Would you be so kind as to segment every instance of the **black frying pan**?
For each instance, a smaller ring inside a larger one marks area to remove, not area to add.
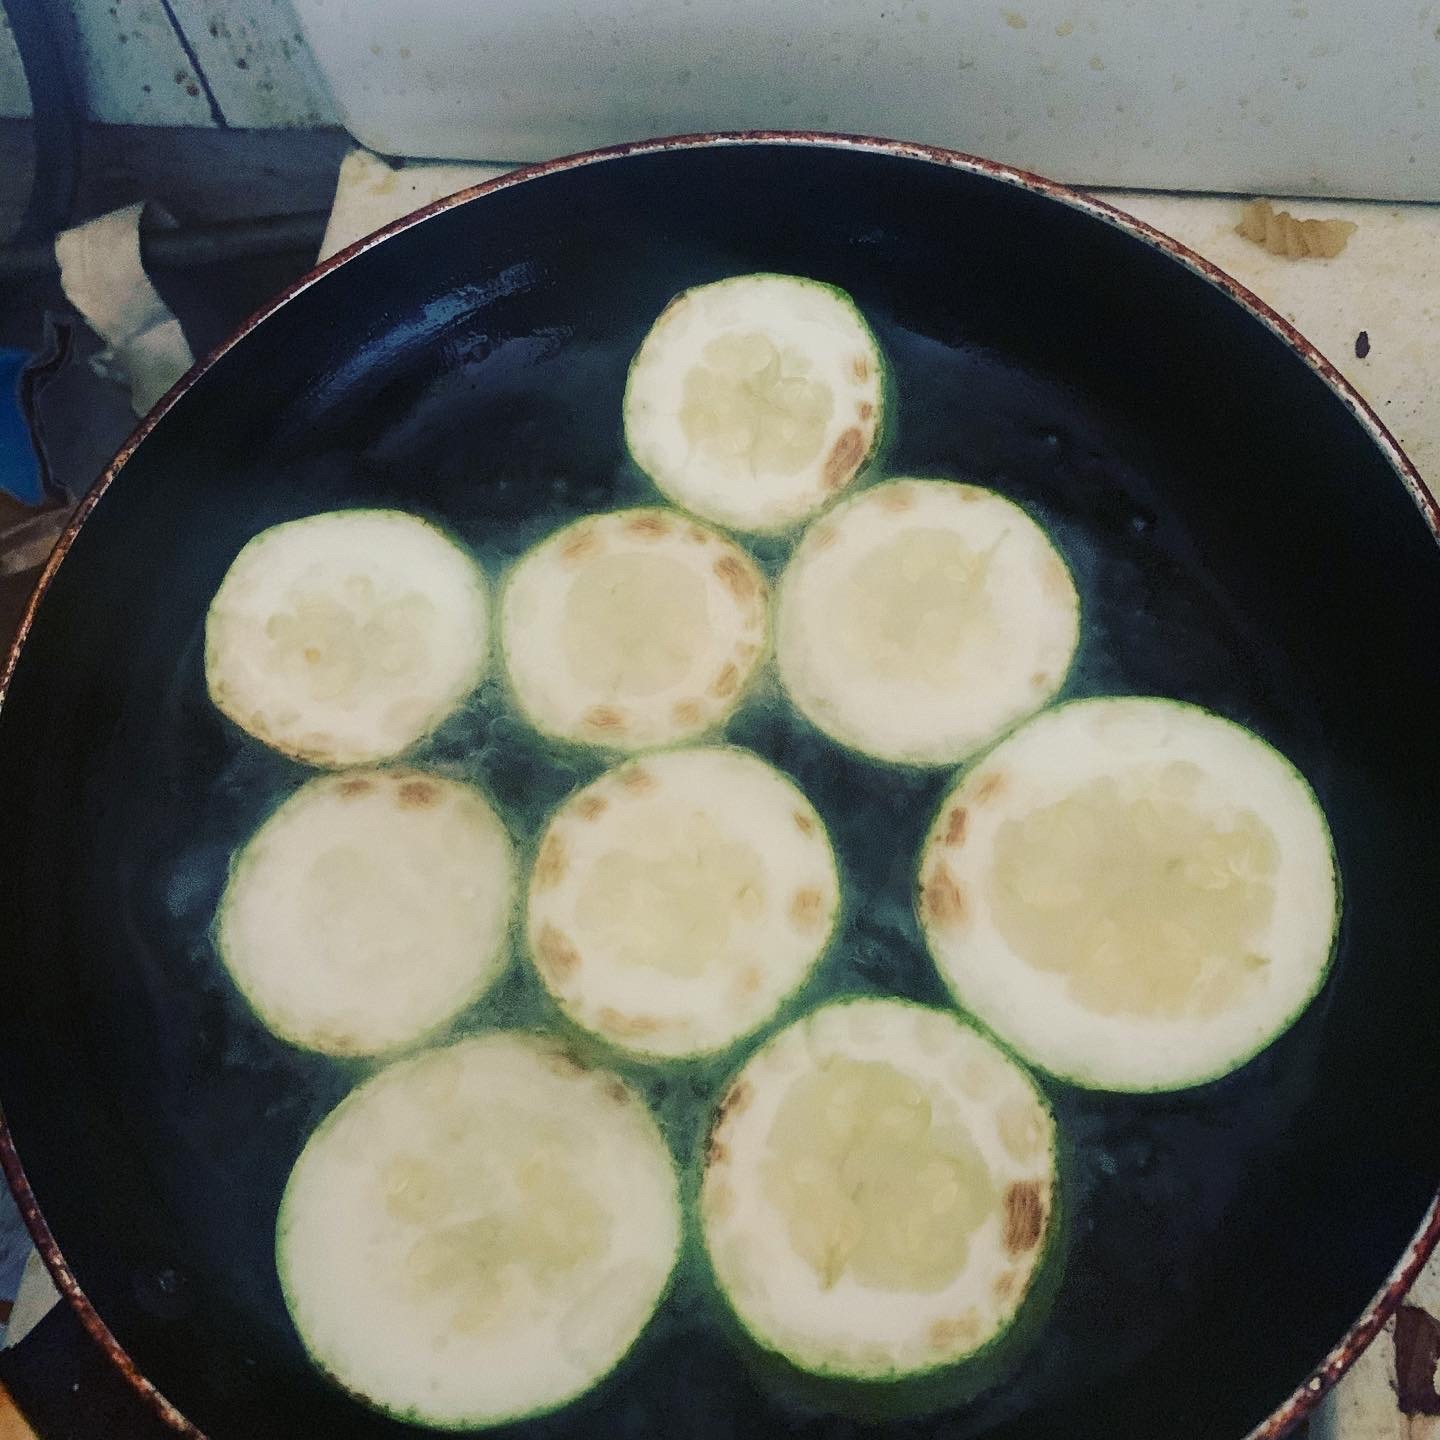
[[[285,1316],[270,1257],[275,1209],[287,1169],[310,1128],[364,1069],[300,1054],[268,1036],[219,977],[207,928],[230,850],[305,771],[243,738],[206,703],[200,640],[204,608],[239,545],[266,524],[339,504],[397,505],[439,518],[475,546],[492,571],[561,520],[649,493],[623,453],[618,411],[627,360],[663,302],[683,287],[749,269],[801,272],[844,285],[872,320],[899,376],[890,471],[970,476],[1020,499],[1050,526],[1077,571],[1087,621],[1069,693],[1161,692],[1219,709],[1269,737],[1312,779],[1334,827],[1348,900],[1338,965],[1324,996],[1278,1045],[1230,1079],[1177,1097],[1112,1098],[1048,1086],[1067,1135],[1071,1246],[1060,1294],[1037,1349],[1016,1379],[968,1413],[895,1426],[894,1434],[1044,1440],[1228,1440],[1281,1434],[1371,1337],[1433,1245],[1440,1160],[1440,827],[1440,567],[1436,510],[1379,422],[1310,347],[1235,285],[1145,227],[1043,182],[958,156],[866,140],[761,136],[671,141],[544,166],[440,205],[323,268],[178,388],[107,474],[12,659],[0,729],[0,950],[1,1156],[42,1247],[89,1329],[134,1366],[133,1385],[177,1431],[228,1440],[409,1434],[358,1407],[310,1371]],[[767,1397],[682,1295],[620,1375],[571,1411],[506,1436],[848,1437],[847,1423],[800,1417]],[[797,774],[837,833],[845,866],[864,886],[902,885],[945,776],[879,778],[834,750],[818,762],[782,717],[740,714],[729,733]],[[914,933],[889,930],[859,905],[844,943],[890,967],[854,981],[936,999]],[[545,783],[502,738],[476,766],[503,808]],[[418,759],[463,761],[474,739],[463,723],[442,728]]]

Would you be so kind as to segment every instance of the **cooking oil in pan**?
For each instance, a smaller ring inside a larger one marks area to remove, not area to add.
[[[154,1038],[154,1093],[138,1100],[164,1108],[168,1141],[149,1160],[178,1212],[195,1217],[182,1245],[256,1340],[269,1372],[294,1392],[298,1415],[317,1404],[272,1274],[273,1218],[287,1170],[312,1126],[374,1065],[303,1055],[268,1036],[233,993],[214,954],[209,925],[230,855],[265,813],[309,773],[227,728],[205,703],[199,620],[157,717],[130,715],[161,795],[185,792],[196,799],[115,818],[114,839],[134,881],[122,910],[136,935],[135,1006],[169,1016]],[[1241,1073],[1195,1092],[1159,1097],[1098,1095],[1043,1081],[1059,1122],[1067,1252],[1058,1293],[1018,1370],[964,1410],[865,1426],[867,1435],[1061,1437],[1066,1397],[1103,1388],[1143,1362],[1160,1375],[1186,1358],[1166,1348],[1184,1323],[1236,1281],[1228,1258],[1262,1233],[1283,1186],[1287,1123],[1310,1089],[1308,1036],[1323,1019],[1323,999],[1294,1031]],[[1103,422],[1065,390],[989,354],[878,326],[900,382],[898,411],[884,461],[889,472],[973,480],[1020,501],[1046,528],[1075,574],[1084,633],[1063,697],[1157,692],[1194,700],[1318,752],[1283,663],[1229,606],[1144,475],[1144,459],[1114,450]],[[238,530],[339,504],[393,504],[428,514],[471,548],[494,581],[536,539],[588,511],[660,502],[641,474],[620,460],[611,404],[625,349],[568,350],[569,385],[532,396],[527,375],[546,355],[490,351],[488,388],[475,392],[451,379],[395,401],[356,454],[312,456],[234,522]],[[709,1116],[727,1080],[768,1034],[821,1002],[849,995],[889,995],[948,1005],[915,923],[911,895],[920,844],[953,772],[882,765],[837,747],[795,714],[768,668],[720,733],[792,777],[830,828],[843,882],[843,913],[827,953],[808,981],[758,1033],[716,1057],[649,1063],[609,1051],[565,1024],[521,951],[489,994],[453,1022],[453,1036],[499,1027],[557,1033],[620,1071],[643,1091],[666,1133],[692,1200]],[[859,1422],[820,1414],[773,1390],[738,1355],[712,1296],[692,1222],[671,1292],[631,1358],[590,1396],[554,1416],[513,1428],[517,1436],[848,1437]],[[544,740],[516,712],[495,674],[407,760],[482,787],[498,806],[527,864],[550,813],[608,763],[599,753]],[[491,439],[486,481],[455,462],[447,437],[477,427]],[[794,541],[769,538],[749,547],[773,581]],[[356,1413],[355,1435],[391,1434],[390,1422]]]

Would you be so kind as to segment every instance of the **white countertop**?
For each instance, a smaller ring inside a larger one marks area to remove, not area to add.
[[[1440,315],[1440,206],[1302,200],[1273,202],[1301,218],[1330,217],[1350,220],[1358,226],[1342,254],[1332,260],[1286,260],[1235,234],[1241,203],[1231,198],[1113,192],[1105,198],[1189,246],[1248,287],[1311,340],[1372,405],[1435,492],[1440,489],[1440,387],[1435,383],[1440,360],[1436,322]],[[1364,331],[1369,351],[1362,359],[1357,353],[1357,338]]]

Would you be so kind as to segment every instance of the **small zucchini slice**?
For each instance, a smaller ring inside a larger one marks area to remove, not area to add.
[[[313,778],[278,807],[236,856],[215,922],[217,949],[240,990],[267,1026],[293,1044],[339,1055],[370,1055],[410,1044],[477,999],[504,967],[515,886],[512,847],[504,827],[484,796],[467,785],[414,771],[359,770]]]
[[[489,598],[484,574],[468,555],[433,524],[394,510],[346,510],[315,515],[266,529],[247,543],[230,566],[207,612],[205,646],[207,684],[214,704],[241,728],[278,750],[310,764],[337,768],[395,757],[435,728],[479,684],[488,663]]]
[[[1152,697],[1072,701],[1028,723],[973,767],[943,802],[920,862],[918,911],[935,964],[961,1004],[1032,1063],[1081,1085],[1116,1091],[1167,1091],[1197,1084],[1237,1069],[1285,1030],[1319,991],[1330,963],[1338,925],[1340,891],[1331,836],[1315,793],[1288,761],[1243,727],[1192,705]]]
[[[955,764],[1049,701],[1065,679],[1079,636],[1079,602],[1068,568],[1040,526],[1010,500],[970,484],[901,478],[873,487],[840,505],[808,530],[781,579],[777,603],[776,640],[780,676],[793,703],[812,723],[842,745],[882,760],[920,766]]]
[[[622,765],[574,794],[554,817],[541,843],[529,886],[528,939],[540,976],[565,1013],[576,1023],[624,1049],[656,1058],[691,1055],[721,1049],[760,1026],[807,977],[828,942],[838,910],[839,890],[833,853],[821,818],[792,782],[754,755],[729,747],[667,751]]]
[[[782,531],[803,521],[851,483],[875,447],[882,420],[884,369],[876,340],[848,294],[830,285],[789,275],[754,273],[696,287],[674,298],[655,322],[632,363],[624,403],[625,432],[631,455],[664,494],[686,510],[732,529],[754,532]]]
[[[510,682],[520,709],[537,729],[557,739],[634,752],[692,739],[721,724],[737,706],[767,645],[768,586],[751,558],[726,538],[670,510],[643,508],[589,516],[551,535],[519,560],[505,585],[501,607],[502,646]]]

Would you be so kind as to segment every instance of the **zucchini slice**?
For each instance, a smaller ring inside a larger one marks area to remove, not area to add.
[[[914,765],[954,764],[1050,700],[1064,681],[1079,638],[1079,603],[1069,570],[1041,528],[1013,502],[973,485],[902,478],[878,485],[843,503],[808,530],[781,579],[777,601],[776,644],[781,679],[794,704],[812,723],[842,745],[883,760]]]
[[[540,731],[559,738],[628,752],[677,743],[716,727],[735,709],[766,646],[768,587],[752,559],[725,537],[667,510],[643,508],[589,516],[551,535],[518,561],[505,586],[501,608],[502,647],[510,681],[520,708]]]
[[[554,817],[542,841],[529,885],[528,926],[530,950],[546,985],[569,1018],[621,1048],[651,1056],[691,1055],[720,1049],[760,1026],[805,979],[830,939],[840,901],[834,856],[820,816],[791,781],[747,751],[718,747],[670,751],[625,764],[574,794]]]
[[[467,1429],[544,1414],[587,1392],[619,1364],[652,1316],[674,1266],[681,1236],[678,1185],[670,1150],[644,1102],[614,1073],[583,1068],[560,1049],[535,1037],[494,1031],[392,1065],[354,1090],[318,1128],[301,1153],[287,1184],[277,1223],[277,1265],[290,1315],[313,1362],[346,1390],[397,1419],[438,1428]]]
[[[802,521],[850,484],[875,447],[883,409],[883,363],[874,336],[847,293],[817,281],[774,273],[735,277],[688,290],[673,299],[654,324],[632,363],[624,403],[625,433],[632,456],[663,493],[685,509],[733,529],[757,532],[781,531]]]
[[[1081,1085],[1117,1091],[1171,1091],[1238,1069],[1288,1027],[1320,989],[1330,962],[1339,920],[1339,885],[1332,842],[1323,812],[1309,785],[1277,751],[1238,725],[1192,705],[1164,699],[1112,698],[1072,702],[1030,722],[977,764],[944,801],[920,863],[918,911],[936,965],[961,1004],[1034,1064]]]
[[[395,757],[435,728],[478,684],[487,668],[489,599],[484,575],[467,554],[437,528],[413,515],[391,510],[348,510],[315,515],[266,529],[242,547],[211,603],[206,620],[206,675],[211,700],[236,724],[274,748],[310,764],[337,768]]]
[[[408,1044],[437,1027],[479,997],[504,967],[515,886],[512,847],[504,827],[484,796],[467,785],[410,770],[354,771],[314,778],[278,807],[237,855],[216,918],[217,950],[237,985],[267,1026],[291,1043],[338,1055],[369,1055]]]
[[[750,1339],[803,1372],[874,1383],[912,1379],[977,1355],[1013,1326],[1045,1252],[1056,1203],[1055,1127],[1049,1109],[1028,1076],[995,1046],[950,1013],[895,999],[862,999],[827,1004],[771,1039],[741,1070],[722,1099],[711,1131],[701,1193],[704,1240],[719,1287]]]

